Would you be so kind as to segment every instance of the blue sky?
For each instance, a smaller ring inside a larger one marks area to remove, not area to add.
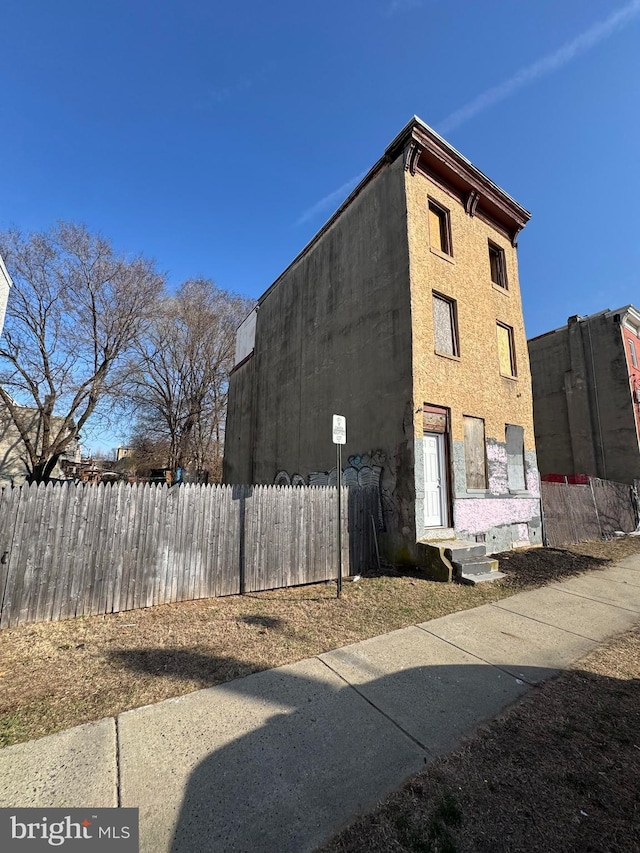
[[[473,163],[533,213],[518,243],[527,334],[531,337],[566,322],[567,316],[640,301],[640,1],[574,0],[327,0],[321,5],[288,2],[229,4],[191,0],[83,2],[76,0],[15,0],[4,5],[0,69],[2,100],[0,227],[46,228],[57,219],[80,221],[110,237],[119,249],[154,256],[172,284],[200,274],[248,297],[257,297],[301,249],[414,113],[437,129]]]

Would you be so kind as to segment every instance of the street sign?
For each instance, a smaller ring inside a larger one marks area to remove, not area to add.
[[[332,435],[334,444],[346,444],[346,417],[333,414],[333,428]]]
[[[341,539],[342,525],[341,493],[342,487],[342,477],[341,446],[346,443],[346,417],[333,414],[332,436],[333,442],[336,446],[337,458],[336,472],[337,474],[337,540],[338,562],[337,593],[337,597],[341,598],[342,580],[342,543]]]

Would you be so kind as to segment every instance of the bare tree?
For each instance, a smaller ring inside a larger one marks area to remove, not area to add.
[[[46,232],[25,235],[15,230],[0,234],[0,247],[13,281],[0,348],[0,397],[25,446],[25,459],[32,481],[48,480],[61,454],[74,443],[98,405],[110,391],[110,381],[115,367],[128,353],[147,322],[149,311],[163,287],[163,278],[156,272],[152,262],[141,257],[129,258],[116,254],[108,241],[91,233],[82,225],[62,223]],[[35,411],[36,429],[24,417],[24,405]]]
[[[157,441],[165,439],[167,443],[167,466],[175,471],[179,468],[192,470],[197,476],[207,475],[216,481],[221,475],[223,436],[227,400],[228,376],[233,364],[236,328],[253,304],[249,301],[219,288],[210,280],[198,279],[185,282],[174,295],[160,300],[151,325],[130,365],[123,387],[137,414],[135,433]]]
[[[146,432],[138,434],[134,432],[129,439],[129,454],[116,463],[115,470],[145,479],[151,476],[152,472],[160,470],[166,470],[168,455],[168,443],[166,439],[152,440]]]

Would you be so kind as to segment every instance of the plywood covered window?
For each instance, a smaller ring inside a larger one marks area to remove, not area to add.
[[[513,329],[505,324],[497,322],[497,337],[500,373],[505,376],[514,377],[517,375],[516,370],[516,364]]]
[[[429,405],[426,402],[423,406],[423,428],[424,432],[444,434],[448,432],[449,410],[441,407]]]
[[[485,429],[484,420],[476,417],[464,416],[464,436],[466,483],[467,489],[485,490],[487,487]]]
[[[457,316],[455,300],[450,299],[434,292],[433,300],[434,343],[436,352],[455,356],[459,354],[457,323]]]
[[[434,248],[443,253],[448,255],[452,255],[452,247],[449,211],[429,199],[428,207],[429,233],[430,245]]]
[[[508,286],[507,281],[505,253],[503,249],[490,241],[488,245],[491,276],[492,282],[498,286],[506,290]]]
[[[509,490],[522,491],[526,490],[525,470],[524,459],[524,431],[523,427],[515,425],[507,424],[505,429],[507,450],[508,480]]]

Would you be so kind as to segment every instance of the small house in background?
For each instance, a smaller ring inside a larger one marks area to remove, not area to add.
[[[529,340],[534,406],[534,419],[540,473],[551,479],[556,475],[587,475],[629,484],[640,477],[640,312],[632,304],[615,310],[608,309],[589,316],[574,315],[568,318],[567,325]]]
[[[0,400],[0,488],[10,486],[21,486],[27,479],[29,472],[27,451],[23,440],[4,402]],[[61,456],[51,474],[52,480],[65,479],[71,476],[68,471],[77,467],[80,461],[80,444],[76,441],[72,441]],[[36,448],[42,448],[40,419],[38,410],[33,407],[17,406],[17,411],[23,426]],[[61,417],[52,417],[52,429],[61,429],[65,419]]]
[[[235,366],[230,378],[223,482],[314,484],[335,482],[335,451],[330,434],[333,413],[346,416],[345,482],[378,486],[381,507],[376,520],[384,552],[390,561],[426,564],[450,577],[452,568],[482,576],[496,566],[484,554],[541,543],[539,483],[535,451],[529,366],[517,268],[516,241],[530,214],[417,117],[411,120],[326,224],[265,293],[238,332]]]

